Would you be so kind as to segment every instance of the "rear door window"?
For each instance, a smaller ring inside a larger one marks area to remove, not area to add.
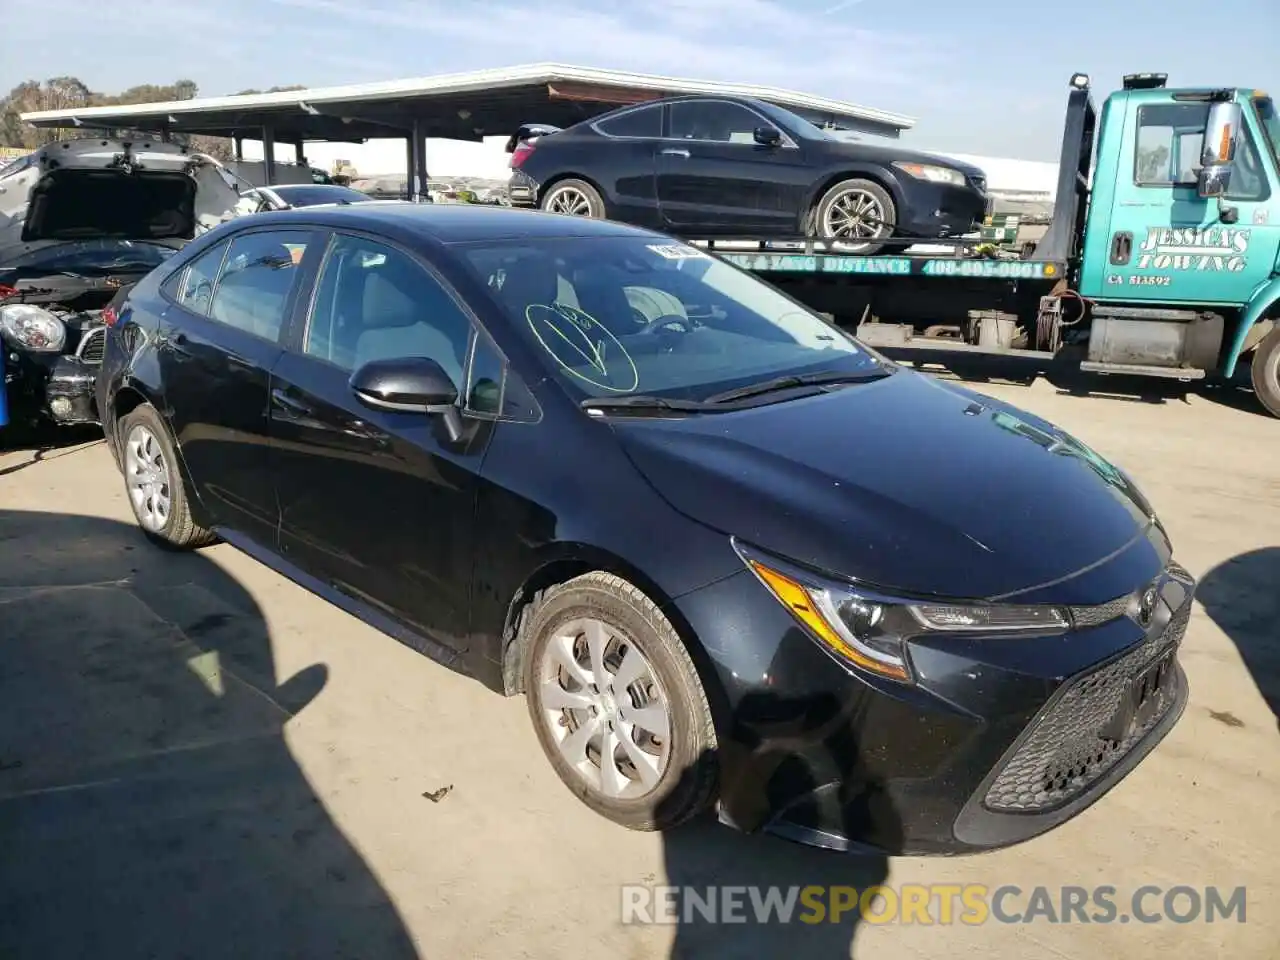
[[[239,235],[232,240],[208,310],[208,316],[213,320],[269,340],[276,340],[284,321],[291,294],[299,274],[299,265],[311,235],[305,230],[255,232]]]
[[[196,258],[165,284],[166,292],[172,294],[179,305],[198,315],[207,316],[215,285],[230,242],[225,241],[214,246]]]
[[[599,131],[611,137],[638,138],[657,138],[661,136],[661,106],[651,106],[633,110],[599,122],[595,125]]]

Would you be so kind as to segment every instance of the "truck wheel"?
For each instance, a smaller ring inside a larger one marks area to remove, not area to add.
[[[533,602],[520,629],[529,646],[524,675],[528,709],[540,744],[562,782],[588,807],[618,824],[640,831],[665,830],[694,817],[709,806],[716,787],[716,737],[710,707],[692,660],[674,628],[653,601],[632,584],[613,574],[594,571],[549,589]]]
[[[570,178],[555,183],[541,198],[540,208],[547,212],[598,219],[605,219],[605,206],[600,193],[590,184],[580,179]]]
[[[1275,417],[1280,417],[1280,326],[1276,326],[1262,341],[1255,350],[1251,364],[1251,377],[1255,393],[1265,409]]]
[[[195,549],[215,542],[216,536],[195,523],[190,513],[187,491],[167,427],[157,411],[150,404],[142,404],[126,415],[120,423],[118,434],[123,440],[121,455],[127,496],[139,527],[147,537],[162,546],[181,549]]]
[[[892,199],[885,189],[873,181],[858,178],[841,181],[829,189],[821,198],[812,213],[809,234],[823,239],[839,241],[839,249],[844,252],[866,255],[874,254],[884,248],[896,225],[896,209]]]

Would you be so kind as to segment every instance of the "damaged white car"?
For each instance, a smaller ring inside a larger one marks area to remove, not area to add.
[[[0,425],[41,423],[77,424],[98,422],[92,393],[113,299],[197,235],[235,216],[238,196],[217,161],[170,143],[87,139],[49,143],[0,173],[0,419]]]

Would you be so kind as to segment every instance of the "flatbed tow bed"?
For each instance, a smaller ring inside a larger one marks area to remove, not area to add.
[[[1086,373],[1152,377],[1182,381],[1232,381],[1238,364],[1250,367],[1254,389],[1266,410],[1280,417],[1280,123],[1270,96],[1248,88],[1167,90],[1163,74],[1131,75],[1099,112],[1093,104],[1087,76],[1071,78],[1053,216],[1043,237],[1015,252],[984,245],[979,239],[918,240],[901,252],[860,256],[832,242],[809,238],[685,237],[731,263],[753,272],[895,359],[947,365],[978,359],[1015,361],[1022,370],[1068,364]]]

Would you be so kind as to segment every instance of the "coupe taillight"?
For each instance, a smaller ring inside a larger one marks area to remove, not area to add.
[[[517,145],[511,155],[510,162],[511,169],[518,169],[528,158],[533,153],[535,148],[533,144],[528,142],[524,142]]]
[[[113,327],[119,322],[119,315],[114,306],[109,305],[101,311],[100,318],[105,325],[109,327]]]

